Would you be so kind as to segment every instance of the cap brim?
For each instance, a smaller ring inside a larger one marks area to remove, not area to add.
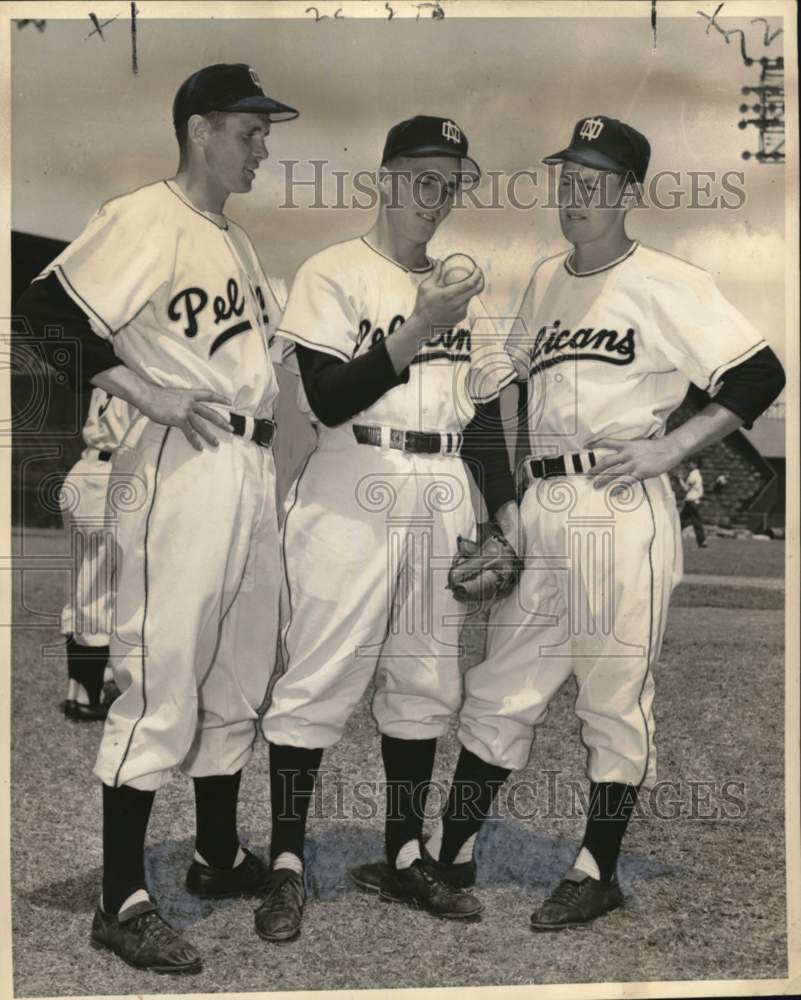
[[[412,150],[408,151],[399,150],[396,155],[405,156],[412,158],[418,158],[434,156],[443,156],[460,160],[462,164],[462,172],[471,174],[477,177],[481,178],[481,170],[477,163],[471,157],[455,153],[452,147],[435,145],[421,147],[416,147]],[[464,169],[465,163],[469,169]]]
[[[299,116],[298,110],[267,97],[255,96],[239,100],[233,104],[217,110],[228,112],[234,112],[268,114],[272,122],[277,122],[293,120]]]
[[[611,158],[599,152],[588,150],[577,150],[568,148],[544,158],[542,162],[549,164],[555,164],[570,160],[600,170],[608,170],[618,173],[625,173],[627,168]]]

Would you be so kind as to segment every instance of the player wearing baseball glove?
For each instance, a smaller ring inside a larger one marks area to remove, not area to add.
[[[523,569],[523,561],[508,540],[497,522],[490,521],[479,526],[477,540],[471,540],[458,535],[457,550],[449,570],[447,587],[459,603],[478,603],[482,608],[487,609],[507,596],[515,589]]]

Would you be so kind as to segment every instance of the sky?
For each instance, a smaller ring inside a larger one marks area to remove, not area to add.
[[[357,208],[312,208],[308,188],[296,193],[297,208],[285,207],[287,160],[297,160],[296,176],[311,177],[310,160],[327,160],[328,194],[334,200],[331,171],[374,170],[389,126],[420,112],[450,117],[461,126],[483,171],[502,171],[502,191],[515,171],[538,170],[538,187],[523,178],[517,190],[523,198],[548,194],[542,157],[567,145],[575,121],[592,113],[627,120],[650,138],[652,149],[651,173],[681,171],[680,189],[690,192],[690,171],[741,172],[744,203],[738,208],[637,209],[630,218],[630,235],[710,269],[727,295],[784,358],[784,167],[742,160],[743,149],[756,149],[757,131],[737,129],[742,86],[755,83],[759,73],[701,17],[671,17],[661,14],[655,48],[648,17],[378,19],[332,18],[151,20],[139,15],[137,28],[138,74],[132,74],[130,23],[124,15],[93,36],[90,19],[48,20],[42,32],[32,24],[12,31],[12,208],[14,229],[69,240],[76,236],[102,201],[175,172],[177,157],[170,119],[171,100],[180,83],[196,69],[213,62],[245,62],[256,68],[266,92],[300,109],[300,119],[273,127],[269,157],[249,195],[231,197],[226,211],[247,229],[268,272],[290,280],[301,261],[321,247],[367,231],[373,213]],[[455,210],[431,243],[432,253],[468,252],[484,267],[488,281],[484,301],[493,315],[507,315],[516,306],[535,261],[564,248],[555,212],[548,208],[515,208],[506,197],[498,209],[466,207]],[[720,20],[724,28],[743,27],[754,56],[781,54],[781,36],[764,48],[763,27],[741,17]],[[476,195],[489,201],[490,181]],[[725,194],[717,181],[711,193]]]

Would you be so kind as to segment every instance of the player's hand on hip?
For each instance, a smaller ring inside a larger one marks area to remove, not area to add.
[[[200,452],[206,447],[217,448],[219,441],[208,425],[212,425],[228,433],[233,432],[233,426],[226,418],[207,404],[212,403],[230,406],[230,401],[220,394],[204,389],[182,389],[152,386],[142,411],[155,422],[179,428],[184,434],[191,446]]]
[[[596,451],[607,450],[611,453],[601,457],[589,474],[595,481],[595,489],[603,488],[612,477],[623,476],[642,480],[657,476],[674,468],[680,459],[671,443],[666,438],[658,439],[642,439],[626,440],[609,438],[593,442],[589,447]]]
[[[442,280],[443,261],[437,261],[431,274],[418,286],[416,302],[412,315],[417,315],[429,326],[452,326],[462,321],[465,317],[470,299],[481,292],[485,285],[483,272],[477,267],[467,278],[445,285]]]

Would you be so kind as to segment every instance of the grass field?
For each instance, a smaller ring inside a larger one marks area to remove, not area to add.
[[[783,786],[783,617],[781,594],[717,587],[708,600],[703,588],[679,588],[670,616],[663,655],[656,671],[657,742],[663,788],[632,822],[619,872],[628,905],[587,930],[533,936],[527,925],[532,909],[572,860],[584,822],[572,804],[570,788],[583,788],[584,758],[572,709],[572,684],[561,690],[540,732],[527,770],[515,775],[501,799],[502,816],[487,824],[478,845],[483,921],[456,926],[359,893],[346,881],[347,866],[381,854],[383,802],[377,794],[374,816],[347,818],[355,781],[380,782],[383,772],[368,702],[360,704],[341,743],[325,756],[322,802],[315,804],[309,828],[308,879],[311,898],[300,940],[284,946],[269,946],[253,934],[252,902],[203,903],[183,892],[182,881],[191,858],[194,815],[190,783],[180,777],[158,795],[151,823],[147,861],[152,888],[168,918],[184,930],[206,959],[202,974],[177,979],[138,972],[89,947],[89,926],[100,888],[100,787],[90,772],[101,728],[67,723],[58,712],[66,678],[55,619],[63,595],[63,575],[30,567],[15,575],[12,726],[12,867],[15,994],[20,996],[330,989],[782,977],[786,972]],[[685,542],[690,572],[780,575],[784,545],[716,539],[702,552]],[[243,779],[239,829],[251,849],[266,854],[269,823],[267,755],[262,745]],[[59,533],[26,534],[25,555],[52,557],[64,543]],[[435,778],[446,783],[458,750],[453,734],[441,742]],[[473,658],[479,655],[480,632],[468,636]]]
[[[714,536],[708,537],[708,549],[699,549],[692,538],[684,540],[685,573],[692,574],[761,577],[784,577],[784,543],[745,539],[739,540]]]

